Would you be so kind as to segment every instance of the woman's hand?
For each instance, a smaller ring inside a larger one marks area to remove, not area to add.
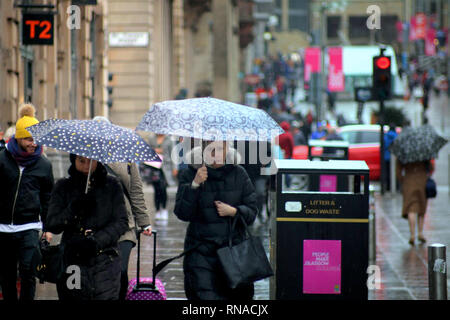
[[[237,209],[227,204],[220,201],[214,201],[214,203],[218,212],[219,216],[223,217],[228,216],[234,217],[236,215],[237,211]]]
[[[47,242],[51,242],[53,237],[53,234],[49,232],[45,232],[42,234],[42,238],[45,238]]]
[[[146,226],[144,229],[143,227],[142,234],[146,236],[151,236],[152,234],[152,229],[151,225]]]
[[[204,165],[198,169],[196,175],[193,181],[199,185],[205,181],[207,180],[208,176],[207,169],[205,165]]]

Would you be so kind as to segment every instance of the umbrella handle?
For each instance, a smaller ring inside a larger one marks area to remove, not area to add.
[[[86,194],[88,193],[90,182],[91,171],[92,165],[92,159],[90,159],[89,170],[86,184],[85,193]]]

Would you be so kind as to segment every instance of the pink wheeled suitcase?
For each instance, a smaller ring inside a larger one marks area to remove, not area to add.
[[[167,297],[163,283],[158,278],[157,280],[155,271],[156,259],[156,250],[157,232],[153,231],[154,242],[152,278],[146,277],[140,277],[140,232],[138,232],[137,264],[137,277],[130,280],[128,284],[128,287],[126,296],[126,300],[166,300]]]

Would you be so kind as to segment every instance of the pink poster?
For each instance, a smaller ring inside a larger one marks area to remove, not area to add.
[[[425,54],[428,56],[432,56],[436,55],[436,47],[434,42],[436,37],[436,30],[432,28],[427,28],[425,40]]]
[[[303,294],[341,294],[341,240],[303,240]]]
[[[409,30],[409,41],[413,41],[417,40],[416,29],[416,19],[415,17],[411,17],[410,25]]]
[[[328,76],[328,90],[332,92],[337,92],[344,91],[345,87],[344,77],[343,70],[343,55],[341,47],[329,47],[328,50],[329,63]]]
[[[320,72],[321,70],[321,51],[320,47],[309,47],[305,49],[305,66],[304,79],[306,82],[310,80],[311,74],[312,73]]]
[[[415,17],[415,38],[418,39],[425,39],[426,35],[426,30],[427,16],[423,13],[417,13]]]
[[[319,191],[322,192],[336,192],[337,190],[337,176],[335,175],[320,175],[320,184]]]

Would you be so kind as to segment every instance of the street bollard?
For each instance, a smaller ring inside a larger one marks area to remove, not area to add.
[[[447,300],[447,276],[446,253],[446,246],[442,244],[436,243],[428,246],[428,267],[429,289],[429,300]]]
[[[375,206],[374,189],[371,185],[369,188],[369,225],[370,229],[369,234],[369,262],[373,265],[376,261],[376,227]]]

